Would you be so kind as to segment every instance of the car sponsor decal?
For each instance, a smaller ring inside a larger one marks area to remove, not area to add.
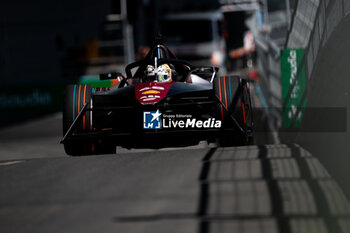
[[[161,92],[154,90],[150,90],[142,92],[143,95],[148,94],[158,94]]]
[[[169,90],[174,83],[175,82],[165,83],[159,83],[153,82],[155,83],[145,83],[135,84],[135,98],[142,104],[152,104],[156,103],[160,101],[166,97]]]

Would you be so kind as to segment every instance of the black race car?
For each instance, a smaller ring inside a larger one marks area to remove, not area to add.
[[[156,38],[155,42],[147,56],[143,60],[127,65],[125,69],[126,77],[119,73],[112,73],[100,75],[100,80],[110,80],[110,87],[101,87],[95,88],[89,85],[67,85],[64,95],[63,126],[64,136],[62,140],[66,153],[73,156],[78,155],[101,154],[116,153],[116,146],[128,148],[157,148],[196,145],[203,140],[210,142],[216,142],[221,146],[231,146],[246,145],[253,137],[252,109],[248,85],[246,81],[236,76],[223,76],[217,77],[218,68],[212,67],[192,67],[189,62],[178,59],[168,48],[164,42],[163,38]]]

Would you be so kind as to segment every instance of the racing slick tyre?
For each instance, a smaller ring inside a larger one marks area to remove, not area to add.
[[[253,138],[253,134],[252,109],[249,90],[246,80],[242,79],[237,76],[224,76],[214,79],[214,90],[216,95],[220,102],[219,107],[220,116],[223,123],[223,131],[220,136],[218,142],[219,146],[239,146],[246,145],[252,142]],[[224,130],[231,128],[237,128],[233,131]]]
[[[90,85],[70,85],[65,88],[63,103],[63,134],[65,135],[70,127],[85,105],[90,103],[93,89]],[[82,141],[78,140],[73,141],[69,141],[64,143],[64,147],[65,151],[68,155],[75,156],[84,155],[105,154],[109,154],[116,153],[116,146],[107,146],[100,142],[93,141],[87,140]],[[92,121],[90,111],[86,111],[83,116],[77,127],[77,131],[86,133],[93,130]]]

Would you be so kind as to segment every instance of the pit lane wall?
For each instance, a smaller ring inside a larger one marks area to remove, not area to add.
[[[306,79],[306,87],[303,99],[299,104],[298,109],[304,105],[306,112],[302,120],[302,124],[291,132],[287,130],[281,130],[279,135],[282,142],[287,143],[298,143],[318,157],[322,163],[326,165],[327,169],[336,179],[345,191],[348,197],[350,197],[350,181],[348,169],[350,162],[350,148],[349,144],[350,138],[350,134],[348,130],[349,121],[350,91],[350,39],[350,0],[299,0],[298,9],[294,15],[293,20],[286,43],[285,49],[293,50],[296,49],[304,49],[304,55],[299,64],[298,73],[304,66]],[[330,117],[324,118],[323,115],[330,112]],[[294,82],[290,88],[294,88],[297,86]],[[297,120],[297,112],[293,119]],[[315,107],[319,112],[315,111]]]

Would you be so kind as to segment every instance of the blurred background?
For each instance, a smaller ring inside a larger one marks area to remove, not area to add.
[[[30,3],[23,0],[15,1],[2,1],[0,7],[0,110],[7,113],[0,116],[0,126],[28,118],[35,115],[60,110],[63,87],[69,83],[97,80],[99,74],[114,71],[124,72],[125,65],[143,57],[147,53],[155,35],[161,33],[167,37],[167,44],[179,58],[189,60],[194,65],[208,65],[220,67],[221,74],[232,73],[254,71],[256,66],[255,35],[269,34],[279,48],[284,45],[295,2],[288,0],[239,1],[235,0],[161,0],[106,0],[96,1],[92,0],[62,1],[35,1]]]

